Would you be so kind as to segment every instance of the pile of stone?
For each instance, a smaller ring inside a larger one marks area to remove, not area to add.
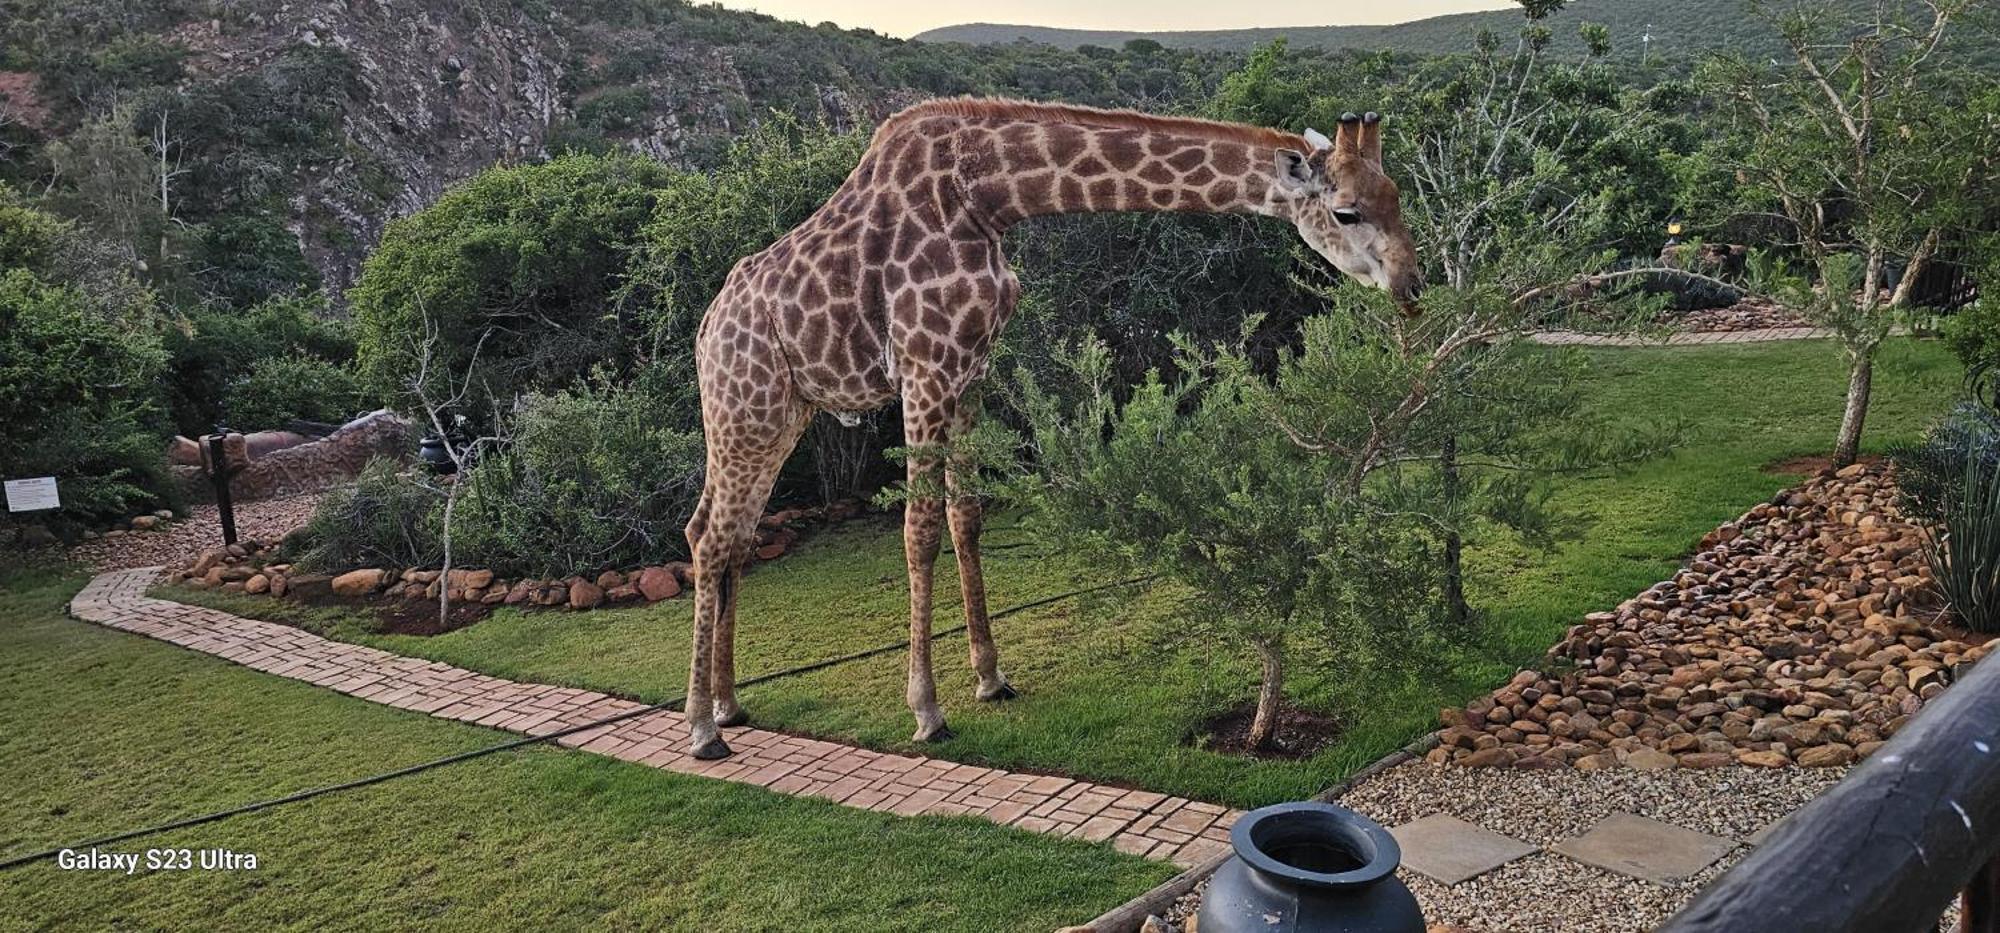
[[[222,536],[217,508],[213,505],[191,505],[185,518],[166,520],[158,512],[128,520],[125,530],[115,527],[95,535],[87,534],[67,550],[66,559],[101,570],[152,566],[186,566],[214,547]],[[234,519],[241,537],[261,541],[277,541],[308,521],[319,499],[317,493],[239,504]]]
[[[1877,749],[1931,699],[2000,641],[1966,643],[1941,630],[1928,607],[1930,579],[1919,530],[1903,519],[1892,479],[1884,467],[1859,464],[1821,475],[1713,531],[1683,570],[1609,612],[1594,613],[1551,650],[1549,671],[1520,671],[1504,688],[1441,714],[1440,745],[1428,755],[1433,763],[1485,767],[1590,769],[1800,765],[1810,767],[1847,765]]]
[[[690,564],[682,562],[556,578],[500,579],[491,569],[455,568],[447,573],[439,569],[358,568],[337,574],[311,574],[279,561],[276,551],[251,540],[206,550],[187,565],[168,573],[167,581],[192,588],[309,600],[380,598],[435,601],[443,593],[453,602],[585,610],[602,606],[650,603],[677,597],[689,587]],[[820,509],[785,509],[762,517],[751,562],[771,561],[783,556],[800,537],[799,524],[807,520],[839,521],[864,511],[860,502],[842,502]]]
[[[1807,322],[1789,309],[1767,299],[1751,296],[1726,307],[1691,311],[1677,317],[1674,322],[1681,331],[1698,333],[1729,332],[1810,326]]]

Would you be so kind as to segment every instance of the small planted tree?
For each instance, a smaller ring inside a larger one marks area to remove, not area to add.
[[[1254,652],[1262,673],[1248,742],[1258,750],[1271,744],[1283,689],[1285,644],[1320,621],[1318,607],[1303,604],[1316,563],[1341,557],[1327,542],[1308,543],[1304,523],[1319,514],[1324,485],[1290,443],[1272,431],[1251,402],[1249,386],[1240,374],[1204,375],[1202,358],[1189,356],[1181,378],[1170,382],[1154,371],[1122,406],[1113,401],[1110,352],[1094,341],[1065,358],[1079,390],[1066,403],[1023,371],[1023,396],[1033,467],[1028,490],[1040,530],[1063,549],[1140,573],[1159,575],[1189,588],[1189,623]]]
[[[1108,350],[1093,342],[1066,358],[1074,382],[1064,392],[1023,371],[1019,403],[1028,430],[1023,475],[1015,494],[1032,506],[1030,521],[1057,546],[1107,565],[1173,580],[1191,594],[1183,621],[1191,630],[1243,648],[1257,659],[1261,677],[1248,744],[1269,749],[1279,720],[1290,649],[1309,641],[1345,676],[1367,683],[1408,676],[1450,652],[1438,623],[1450,616],[1439,543],[1475,527],[1510,526],[1529,540],[1546,540],[1551,518],[1542,507],[1541,480],[1554,468],[1614,458],[1574,392],[1579,371],[1570,357],[1506,339],[1505,328],[1441,308],[1430,324],[1407,324],[1378,295],[1348,290],[1304,326],[1302,345],[1280,357],[1275,373],[1259,372],[1239,350],[1203,351],[1183,344],[1175,373],[1149,375],[1122,404],[1115,397]],[[1449,488],[1435,454],[1446,438],[1457,438],[1464,455],[1456,488]]]

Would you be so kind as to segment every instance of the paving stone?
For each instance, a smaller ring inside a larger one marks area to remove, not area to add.
[[[1536,847],[1446,814],[1433,814],[1388,830],[1402,850],[1402,866],[1448,886],[1455,885],[1536,851]]]
[[[1629,813],[1614,813],[1601,821],[1582,836],[1563,841],[1552,848],[1555,852],[1586,864],[1654,883],[1665,883],[1689,877],[1711,864],[1737,845],[1735,841],[1709,835]]]

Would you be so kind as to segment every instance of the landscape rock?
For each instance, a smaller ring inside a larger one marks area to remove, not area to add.
[[[388,572],[378,568],[366,568],[342,573],[331,580],[331,589],[335,595],[350,598],[364,597],[373,594],[382,584]]]
[[[634,582],[638,591],[649,601],[658,601],[675,597],[682,591],[681,582],[668,567],[656,566],[642,569],[636,576]]]
[[[455,569],[449,574],[448,585],[463,590],[483,589],[491,585],[495,578],[493,571],[486,569]],[[435,579],[436,575],[433,571],[430,579]]]
[[[604,601],[605,591],[590,581],[576,580],[569,585],[567,594],[568,604],[571,609],[580,610],[595,608]]]

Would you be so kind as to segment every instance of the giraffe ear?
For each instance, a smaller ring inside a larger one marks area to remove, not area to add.
[[[1281,189],[1291,194],[1303,194],[1319,186],[1319,177],[1311,162],[1304,153],[1288,148],[1278,148],[1275,153],[1274,163],[1276,182]]]
[[[1307,128],[1302,135],[1315,151],[1332,148],[1332,140],[1314,128]]]

